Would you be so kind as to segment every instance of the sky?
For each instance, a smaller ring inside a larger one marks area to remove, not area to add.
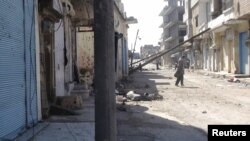
[[[134,45],[137,31],[139,28],[139,32],[138,36],[142,39],[141,40],[137,39],[136,48],[136,52],[140,52],[140,47],[145,45],[150,44],[157,46],[161,36],[162,32],[163,32],[161,27],[160,29],[159,27],[162,23],[163,20],[161,16],[159,16],[160,13],[165,5],[164,0],[122,0],[127,17],[133,16],[133,17],[137,18],[138,22],[137,24],[131,24],[129,25],[128,34],[128,46],[130,50],[132,45],[134,48]]]

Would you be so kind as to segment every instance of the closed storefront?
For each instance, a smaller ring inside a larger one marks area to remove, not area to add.
[[[20,133],[37,122],[37,106],[36,82],[35,51],[34,8],[34,0],[28,0],[24,1],[22,0],[4,0],[0,2],[0,85],[0,139],[13,139]]]

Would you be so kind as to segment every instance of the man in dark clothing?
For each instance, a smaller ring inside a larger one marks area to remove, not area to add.
[[[184,74],[185,60],[185,56],[182,56],[180,60],[178,61],[178,65],[176,73],[177,80],[176,81],[175,86],[178,86],[179,82],[181,82],[181,86],[184,86],[183,80],[184,78]]]
[[[142,71],[142,66],[140,62],[139,64],[139,69],[141,73]]]

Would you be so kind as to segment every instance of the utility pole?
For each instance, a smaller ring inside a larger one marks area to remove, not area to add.
[[[135,49],[138,36],[139,30],[138,28],[135,41],[134,46],[134,48],[132,52],[131,61],[131,70],[132,68],[133,62],[133,58]]]
[[[116,141],[116,134],[117,130],[116,125],[115,90],[115,48],[114,17],[114,0],[94,0],[94,47],[95,55],[94,53],[95,61],[95,76],[94,80],[95,88],[95,141]]]

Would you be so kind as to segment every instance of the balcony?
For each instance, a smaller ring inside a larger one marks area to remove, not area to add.
[[[168,6],[164,8],[160,15],[161,16],[163,16],[169,14],[175,10],[176,6]]]
[[[165,40],[165,42],[169,42],[175,39],[171,36]]]
[[[164,28],[169,28],[173,26],[173,25],[177,23],[172,21],[170,22],[166,25],[165,24]]]
[[[180,24],[179,27],[179,29],[186,29],[187,27],[188,26],[184,24]]]
[[[219,16],[208,23],[208,28],[215,29],[220,29],[219,27],[223,26],[226,22],[231,20],[236,18],[235,17],[233,10],[234,12],[234,8],[232,7],[230,8],[229,8],[223,11],[221,15],[219,15]],[[220,32],[220,30],[217,31]],[[222,28],[221,30],[223,30]]]

